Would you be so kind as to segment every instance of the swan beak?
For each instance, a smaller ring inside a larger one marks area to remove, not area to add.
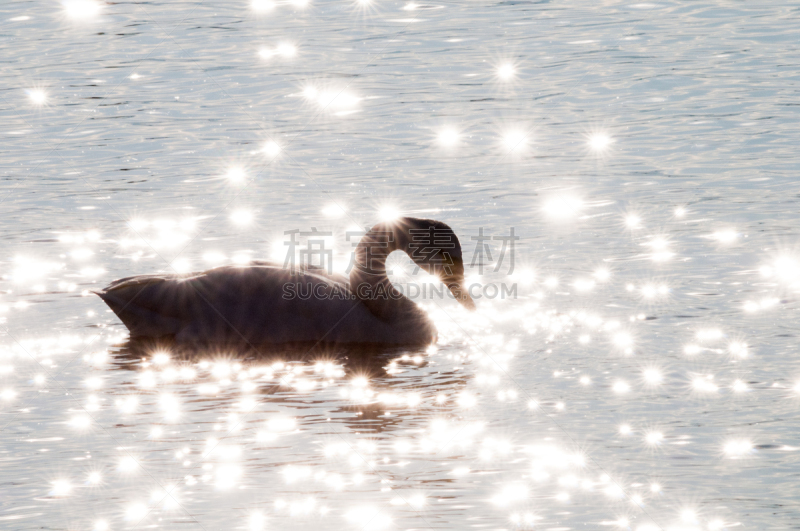
[[[476,306],[474,300],[472,299],[463,283],[455,283],[448,286],[449,289],[459,303],[467,309],[471,311],[476,311]]]

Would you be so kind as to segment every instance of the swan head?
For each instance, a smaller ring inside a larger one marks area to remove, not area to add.
[[[465,273],[461,245],[454,231],[447,224],[435,220],[412,218],[400,218],[395,222],[401,230],[406,240],[405,250],[415,264],[428,273],[439,278],[448,288],[455,298],[461,305],[470,310],[476,310],[475,303],[469,294],[465,282]]]

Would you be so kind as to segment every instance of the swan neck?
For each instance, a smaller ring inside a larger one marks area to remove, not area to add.
[[[379,224],[374,227],[362,238],[355,251],[354,266],[350,274],[350,289],[356,296],[373,314],[382,319],[389,320],[396,316],[398,310],[403,305],[401,301],[407,299],[391,283],[386,272],[386,260],[393,251],[400,250],[407,252],[408,238],[405,232],[401,228],[391,224]]]

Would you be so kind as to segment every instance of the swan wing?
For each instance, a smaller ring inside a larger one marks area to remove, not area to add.
[[[373,320],[371,314],[352,297],[341,275],[329,275],[323,269],[305,268],[293,272],[269,262],[257,262],[246,266],[226,266],[199,273],[183,275],[145,275],[119,279],[97,293],[119,317],[134,336],[154,337],[172,335],[200,338],[230,338],[281,343],[286,342],[330,339],[334,342],[346,326]],[[338,297],[317,296],[338,292]]]

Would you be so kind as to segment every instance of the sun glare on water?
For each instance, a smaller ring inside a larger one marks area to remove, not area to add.
[[[437,136],[437,140],[440,145],[444,147],[452,147],[456,145],[459,141],[460,136],[458,131],[454,128],[450,127],[447,127],[440,130]]]
[[[98,0],[63,0],[62,4],[66,13],[69,18],[79,20],[85,20],[94,18],[99,15],[103,7],[103,6]]]
[[[701,179],[711,153],[701,128],[674,131],[664,144],[647,143],[669,101],[646,101],[657,114],[631,114],[636,98],[607,99],[622,71],[565,80],[563,54],[601,62],[607,30],[542,6],[498,4],[491,11],[516,10],[518,21],[500,26],[493,60],[485,15],[444,4],[353,0],[341,5],[295,0],[254,0],[199,8],[161,49],[150,49],[146,11],[159,5],[65,0],[55,4],[57,28],[46,27],[46,10],[18,4],[4,20],[8,43],[35,39],[37,55],[18,46],[32,74],[14,82],[7,135],[7,255],[0,260],[0,414],[5,415],[7,481],[21,510],[2,517],[9,527],[85,529],[166,528],[184,523],[239,529],[546,529],[717,530],[738,528],[737,512],[759,519],[753,504],[791,517],[789,504],[767,498],[792,483],[764,470],[790,470],[799,449],[789,425],[800,398],[800,371],[793,360],[793,313],[800,290],[800,259],[791,218],[792,196],[770,172],[744,167],[755,179],[720,178],[705,188]],[[377,254],[378,293],[358,294],[355,249],[372,259],[364,224],[391,231],[393,254]],[[354,347],[329,341],[340,322],[359,333],[429,331],[433,344]],[[245,345],[182,343],[214,325],[203,311],[246,316]],[[592,35],[535,39],[539,50],[516,50],[536,8],[542,25]],[[247,325],[284,334],[291,346],[249,344]],[[397,231],[414,216],[450,223],[453,232]],[[783,197],[784,216],[756,208],[766,194]],[[626,29],[627,52],[657,40]],[[170,333],[152,342],[134,336],[158,322]],[[70,40],[62,51],[49,49],[43,36]],[[485,18],[482,30],[461,26],[468,16]],[[727,189],[739,186],[737,201],[721,208]],[[342,288],[334,302],[313,288]],[[127,311],[135,320],[130,335],[118,317]],[[120,294],[137,291],[140,304],[124,304]],[[728,476],[752,479],[709,488]],[[635,4],[624,9],[657,9],[656,4]],[[608,118],[607,131],[587,125]],[[429,263],[440,252],[448,267]],[[51,77],[46,63],[69,78]],[[30,161],[15,157],[32,148]]]
[[[529,142],[529,134],[521,129],[512,129],[505,132],[502,141],[504,147],[510,152],[518,152],[524,150]]]
[[[559,194],[546,200],[542,208],[543,211],[548,218],[557,221],[564,221],[572,219],[578,216],[584,207],[583,201],[575,195]]]
[[[31,102],[38,106],[44,105],[47,101],[47,95],[45,91],[41,89],[35,89],[28,91],[28,96]]]
[[[589,136],[588,144],[591,149],[596,152],[601,152],[607,149],[613,143],[613,139],[607,135],[603,133],[597,133]]]
[[[508,81],[514,78],[516,71],[513,64],[509,63],[502,63],[497,69],[497,75],[500,79],[504,81]]]

